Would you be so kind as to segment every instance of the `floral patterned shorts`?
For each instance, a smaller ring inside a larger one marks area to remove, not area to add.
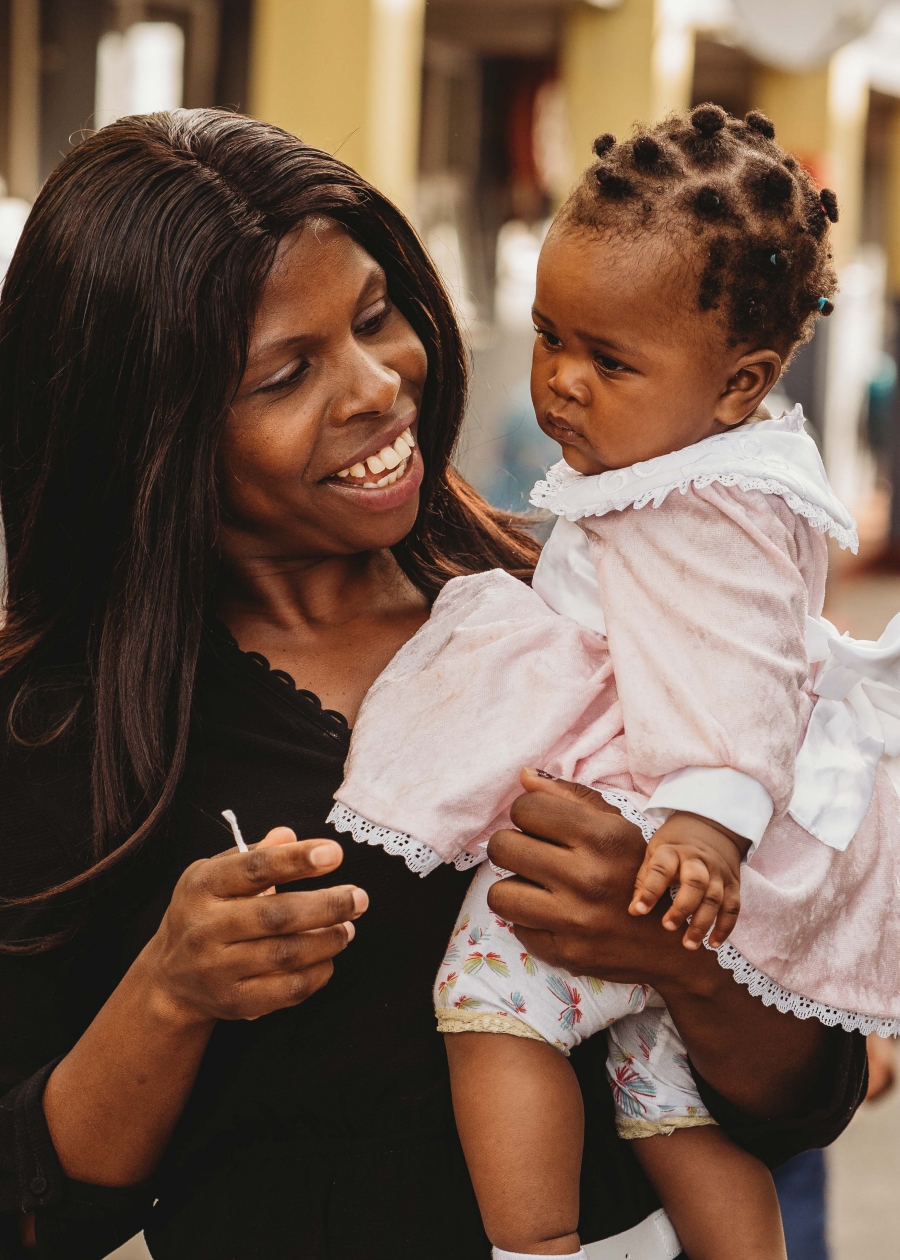
[[[524,951],[510,924],[489,910],[486,893],[499,876],[487,861],[480,866],[468,892],[435,983],[434,1000],[440,1033],[475,1032],[501,1033],[549,1042],[565,1052],[596,1031],[608,1029],[607,1073],[615,1102],[618,1131],[623,1138],[639,1138],[714,1122],[699,1098],[683,1044],[660,997],[649,986],[612,983],[551,969]]]

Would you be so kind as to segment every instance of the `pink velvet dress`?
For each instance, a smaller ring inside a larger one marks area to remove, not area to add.
[[[900,804],[878,758],[900,751],[900,617],[877,645],[853,643],[821,620],[827,569],[826,533],[854,546],[854,523],[832,493],[799,409],[628,469],[586,478],[559,464],[532,499],[561,517],[530,589],[499,571],[455,580],[440,594],[429,621],[377,679],[361,710],[332,819],[359,840],[383,845],[424,875],[442,861],[473,866],[484,858],[484,842],[508,820],[521,766],[531,765],[599,789],[648,835],[675,808],[717,819],[754,841],[743,871],[741,919],[718,959],[767,1003],[832,1024],[890,1035],[900,1031]]]

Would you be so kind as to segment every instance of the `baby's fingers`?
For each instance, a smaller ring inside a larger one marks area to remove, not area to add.
[[[633,915],[642,915],[647,913],[655,906],[659,899],[675,881],[680,864],[678,852],[674,846],[661,844],[657,849],[649,850],[636,876],[634,894],[628,910]]]
[[[677,930],[692,915],[699,909],[710,885],[710,873],[705,863],[697,858],[688,858],[681,863],[678,878],[679,887],[672,906],[663,917],[663,926],[670,930]]]
[[[693,912],[691,922],[684,934],[683,943],[685,948],[693,950],[699,949],[716,919],[722,904],[724,892],[722,880],[718,876],[713,876],[697,910]]]
[[[740,912],[740,889],[738,884],[726,886],[723,897],[722,904],[715,922],[715,927],[710,938],[710,945],[714,948],[719,948],[727,939],[736,925]]]

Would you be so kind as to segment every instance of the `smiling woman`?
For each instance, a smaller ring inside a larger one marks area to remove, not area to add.
[[[121,120],[88,139],[61,163],[36,200],[0,300],[0,498],[9,559],[6,617],[0,643],[0,1256],[97,1260],[140,1229],[159,1260],[484,1260],[490,1252],[453,1121],[447,1065],[429,1002],[433,975],[470,879],[447,864],[422,880],[380,847],[340,840],[326,822],[349,753],[350,726],[371,683],[428,618],[435,597],[451,577],[499,568],[528,579],[538,548],[516,520],[491,510],[450,466],[465,403],[465,360],[450,304],[413,229],[385,198],[341,162],[272,127],[220,111],[184,111]],[[773,1114],[782,1155],[840,1129],[861,1090],[850,1035],[815,1036],[749,998],[714,964],[687,972],[650,915],[637,927],[625,912],[643,844],[632,825],[555,785],[556,796],[526,796],[528,844],[553,858],[557,876],[541,875],[548,916],[530,918],[557,950],[578,949],[662,987],[693,1059],[732,1101],[719,1097],[723,1123],[755,1142]],[[583,1238],[598,1239],[638,1226],[656,1207],[648,1184],[616,1141],[598,1036],[579,1062],[589,1119],[582,1188]],[[233,818],[251,848],[234,849],[223,812]],[[504,703],[495,686],[473,706]]]

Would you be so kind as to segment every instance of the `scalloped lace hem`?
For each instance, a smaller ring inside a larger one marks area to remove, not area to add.
[[[424,877],[443,864],[444,859],[428,845],[407,834],[376,825],[350,808],[338,802],[333,807],[326,820],[340,833],[350,833],[356,842],[383,847],[388,854],[401,857],[412,872]],[[469,869],[484,861],[484,855],[463,851],[452,863],[459,870]]]
[[[775,1005],[779,1012],[792,1014],[801,1019],[815,1018],[828,1027],[840,1026],[847,1032],[858,1031],[865,1035],[876,1033],[883,1038],[900,1036],[900,1018],[882,1017],[862,1014],[819,1003],[784,988],[753,966],[734,946],[727,942],[716,951],[721,967],[733,972],[736,982],[747,986],[751,995],[760,998],[766,1006]]]
[[[717,1126],[717,1122],[710,1116],[670,1116],[657,1121],[638,1119],[616,1115],[616,1130],[619,1137],[628,1140],[638,1139],[660,1135],[668,1136],[680,1129],[713,1126]]]
[[[510,1035],[545,1043],[545,1038],[528,1025],[511,1014],[507,1015],[502,1012],[488,1012],[480,1013],[474,1010],[436,1007],[437,1030],[443,1034],[470,1032],[480,1032]]]
[[[824,509],[802,498],[776,480],[745,476],[734,473],[711,473],[684,477],[658,488],[646,491],[637,497],[611,498],[596,506],[567,510],[556,502],[557,493],[567,484],[567,479],[559,474],[552,476],[553,469],[546,479],[536,482],[529,500],[533,506],[546,508],[572,522],[591,516],[598,516],[632,507],[640,509],[650,504],[658,508],[675,489],[684,495],[691,486],[703,488],[715,483],[727,486],[736,486],[744,491],[756,490],[781,497],[796,515],[804,517],[814,528],[833,537],[842,548],[848,548],[855,554],[859,546],[857,531],[845,528]]]
[[[648,818],[621,792],[611,789],[600,789],[599,793],[603,800],[617,809],[627,821],[631,822],[640,829],[645,841],[649,841],[659,826]]]

